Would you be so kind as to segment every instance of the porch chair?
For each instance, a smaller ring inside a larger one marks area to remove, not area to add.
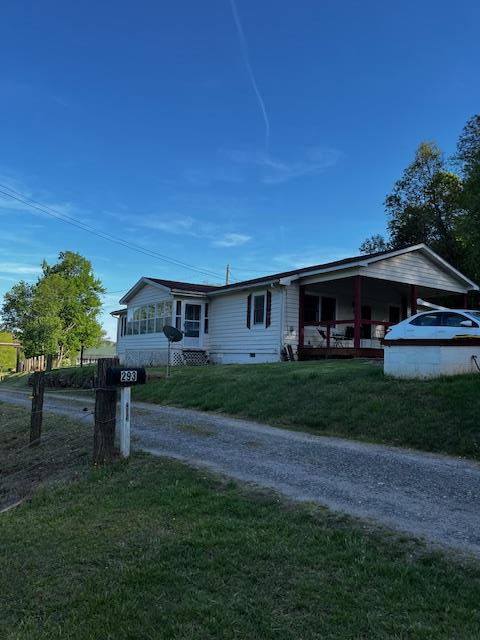
[[[333,341],[333,345],[336,347],[341,347],[342,345],[343,340],[345,340],[346,336],[342,334],[331,334],[330,337],[331,341]],[[327,335],[325,330],[317,328],[317,330],[322,338],[326,347],[327,339]]]

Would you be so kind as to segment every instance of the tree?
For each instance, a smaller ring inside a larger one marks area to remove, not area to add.
[[[31,316],[32,303],[35,287],[34,285],[29,284],[24,281],[21,281],[13,286],[11,290],[5,293],[3,305],[1,312],[2,318],[2,324],[6,330],[13,332],[19,338],[22,334],[26,324]]]
[[[460,226],[460,234],[464,255],[465,271],[476,281],[480,281],[480,115],[476,115],[468,120],[459,138],[456,154],[454,159],[463,177],[463,186],[461,202],[464,213]]]
[[[395,184],[391,194],[386,197],[385,208],[388,218],[389,239],[385,241],[381,236],[374,236],[363,243],[362,247],[380,249],[379,247],[398,249],[414,244],[425,243],[447,260],[461,267],[461,244],[458,232],[458,223],[463,213],[461,200],[462,192],[462,181],[457,175],[447,170],[443,154],[436,144],[431,142],[422,142],[417,149],[413,162],[406,168],[402,176]]]
[[[78,253],[68,251],[60,253],[57,264],[51,265],[44,261],[41,276],[35,285],[27,285],[23,282],[16,285],[6,294],[2,314],[7,327],[13,329],[22,341],[23,348],[27,357],[39,355],[56,356],[60,364],[68,354],[77,353],[82,346],[95,346],[103,333],[98,318],[101,307],[100,294],[104,292],[101,282],[94,276],[90,262]]]
[[[446,170],[442,153],[434,143],[422,142],[416,152],[414,160],[407,168],[401,179],[397,181],[391,194],[386,197],[385,206],[389,219],[388,226],[390,234],[390,241],[393,249],[424,242],[449,261],[454,263],[458,262],[460,250],[455,226],[461,214],[461,202],[462,183],[458,176]]]
[[[359,249],[361,253],[366,254],[371,254],[388,250],[390,246],[389,242],[380,234],[374,234],[368,238],[363,241]]]
[[[476,169],[480,163],[480,113],[473,116],[469,119],[464,127],[457,144],[457,148],[454,160],[459,167],[463,176],[467,179]]]

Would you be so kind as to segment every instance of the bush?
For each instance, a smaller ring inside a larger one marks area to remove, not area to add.
[[[96,367],[93,365],[81,367],[55,369],[45,373],[45,386],[49,388],[71,388],[90,389],[95,386],[95,373]],[[29,379],[29,384],[32,385],[33,375]]]

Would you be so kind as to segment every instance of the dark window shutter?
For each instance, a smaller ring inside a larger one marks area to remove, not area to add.
[[[251,327],[251,310],[252,300],[252,296],[250,293],[247,298],[247,308],[246,325],[249,330]]]
[[[272,299],[272,297],[271,290],[267,290],[266,297],[266,318],[265,325],[267,329],[270,326],[271,322]]]

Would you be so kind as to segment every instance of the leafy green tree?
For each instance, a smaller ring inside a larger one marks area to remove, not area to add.
[[[3,327],[12,332],[18,337],[22,335],[26,324],[29,320],[31,316],[32,303],[35,289],[34,285],[29,284],[24,281],[21,281],[13,286],[11,290],[5,293],[3,305],[1,310],[2,322]]]
[[[94,276],[90,262],[78,253],[67,251],[59,254],[58,262],[50,266],[45,260],[42,266],[42,275],[34,286],[19,283],[6,294],[2,312],[5,325],[15,331],[22,341],[24,352],[27,357],[39,355],[56,356],[60,364],[69,355],[78,352],[82,346],[95,346],[101,339],[102,331],[98,318],[101,308],[101,295],[104,291],[100,281]]]
[[[424,242],[450,262],[458,263],[460,255],[460,246],[457,235],[457,223],[461,213],[461,200],[462,186],[461,179],[455,174],[446,170],[445,163],[440,149],[433,143],[422,142],[417,150],[413,161],[404,172],[402,178],[395,183],[392,193],[386,197],[385,205],[389,221],[390,243],[393,249]]]
[[[366,254],[371,254],[388,250],[390,247],[391,249],[389,242],[380,234],[375,234],[364,240],[359,249],[361,253]]]
[[[464,214],[459,229],[464,254],[465,272],[476,281],[480,281],[480,115],[476,115],[468,120],[459,138],[455,160],[463,178],[463,188],[461,201]]]
[[[362,244],[361,248],[380,250],[384,248],[397,249],[420,243],[425,243],[447,260],[457,266],[462,267],[462,244],[459,237],[458,224],[463,214],[462,205],[462,182],[460,177],[448,170],[442,153],[436,144],[431,142],[422,142],[417,149],[413,162],[406,168],[402,176],[395,184],[391,194],[386,197],[385,208],[388,219],[389,239],[385,240],[380,236],[373,236]]]
[[[459,166],[462,174],[467,179],[474,172],[480,163],[480,113],[471,117],[467,122],[458,140],[456,153],[454,159]]]

